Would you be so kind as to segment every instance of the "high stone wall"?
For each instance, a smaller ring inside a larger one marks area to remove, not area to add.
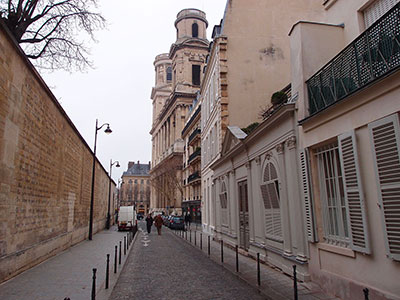
[[[88,237],[88,233],[93,153],[55,98],[17,44],[13,40],[0,22],[0,282],[12,277]],[[106,171],[97,160],[96,169],[93,233],[105,227],[107,211],[109,178]]]

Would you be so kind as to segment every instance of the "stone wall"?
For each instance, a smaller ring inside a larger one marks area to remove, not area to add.
[[[17,45],[10,37],[0,22],[0,282],[10,278],[55,254],[85,239],[88,235],[92,166],[92,152],[45,83]],[[97,160],[96,171],[93,233],[105,227],[107,208],[109,179],[106,171]]]

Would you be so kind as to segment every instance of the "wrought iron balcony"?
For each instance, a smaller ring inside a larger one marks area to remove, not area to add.
[[[189,156],[188,163],[192,162],[193,160],[201,155],[201,148],[198,148]]]
[[[310,115],[316,114],[327,107],[350,95],[358,90],[363,88],[375,81],[394,72],[399,69],[400,63],[400,2],[377,21],[307,81],[308,92],[309,96],[309,111]]]
[[[198,137],[200,135],[201,131],[198,127],[197,129],[195,129],[189,137],[188,143],[190,144],[195,138],[196,137]]]
[[[194,172],[193,174],[189,175],[188,179],[187,180],[188,184],[196,180],[196,179],[200,179],[200,175],[199,171]]]

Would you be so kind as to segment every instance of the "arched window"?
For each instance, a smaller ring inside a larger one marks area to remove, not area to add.
[[[198,25],[197,23],[193,23],[192,26],[192,37],[198,37]]]
[[[280,211],[280,201],[279,184],[278,175],[275,167],[273,163],[269,162],[264,167],[261,187],[261,191],[264,204],[265,212],[265,219],[266,237],[275,239],[282,240],[281,212]]]
[[[167,82],[173,81],[172,80],[172,68],[170,65],[168,68],[167,66],[166,78]]]
[[[219,197],[220,198],[221,212],[221,221],[222,225],[228,225],[227,223],[228,219],[227,210],[227,191],[226,186],[224,181],[222,181]]]

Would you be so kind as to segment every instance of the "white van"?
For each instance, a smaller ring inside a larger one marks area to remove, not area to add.
[[[122,206],[119,208],[118,219],[118,229],[119,231],[126,230],[132,230],[133,228],[136,224],[136,213],[134,209],[134,206]]]

